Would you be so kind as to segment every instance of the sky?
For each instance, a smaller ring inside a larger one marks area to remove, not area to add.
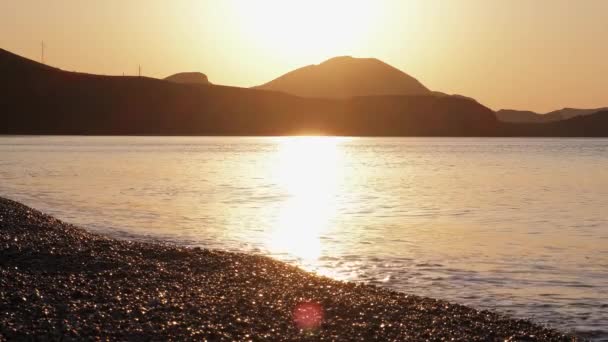
[[[2,0],[0,4],[0,48],[40,61],[40,42],[45,41],[45,59],[48,64],[62,69],[111,75],[136,74],[140,64],[145,76],[161,78],[178,72],[199,71],[207,74],[212,83],[247,87],[262,84],[298,67],[319,63],[334,56],[375,57],[403,70],[433,90],[470,96],[492,109],[515,109],[545,112],[565,107],[588,108],[608,106],[608,0],[250,0],[52,0]]]

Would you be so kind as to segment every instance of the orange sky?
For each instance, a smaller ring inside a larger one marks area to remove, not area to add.
[[[405,71],[433,90],[467,95],[494,109],[506,108],[535,110],[543,112],[565,107],[591,108],[608,105],[608,0],[339,0],[171,0],[113,0],[95,1],[69,0],[20,0],[0,2],[0,47],[34,59],[40,59],[40,41],[45,40],[47,63],[64,69],[106,74],[135,74],[140,63],[146,76],[163,77],[182,71],[200,71],[206,73],[213,83],[240,86],[258,85],[300,66],[318,63],[332,56],[376,57]]]

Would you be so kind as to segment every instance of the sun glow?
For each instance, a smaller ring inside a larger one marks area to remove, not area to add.
[[[289,196],[277,216],[276,222],[268,244],[269,249],[275,253],[284,253],[298,258],[307,263],[311,263],[318,259],[322,253],[321,235],[327,232],[331,227],[331,223],[337,212],[336,194],[343,171],[343,151],[341,147],[342,138],[318,137],[293,137],[291,138],[281,138],[276,165],[276,177]]]
[[[269,49],[275,53],[286,53],[299,56],[305,55],[311,58],[317,58],[349,53],[357,47],[364,45],[366,40],[372,37],[372,28],[378,20],[379,5],[377,1],[369,0],[310,0],[306,1],[294,0],[232,0],[234,8],[238,11],[243,32],[261,48]]]

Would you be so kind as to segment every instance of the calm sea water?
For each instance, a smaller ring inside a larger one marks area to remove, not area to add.
[[[0,137],[0,195],[15,199],[96,232],[123,238],[156,239],[187,245],[265,254],[338,279],[373,283],[393,289],[499,311],[564,329],[591,332],[597,339],[608,338],[608,139],[589,139],[317,138],[105,137]]]

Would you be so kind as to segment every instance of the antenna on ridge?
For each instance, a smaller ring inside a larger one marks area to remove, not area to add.
[[[41,63],[44,64],[45,62],[45,45],[43,40],[41,43]]]
[[[138,74],[139,77],[141,77],[141,69],[142,71],[141,65],[139,65]]]

